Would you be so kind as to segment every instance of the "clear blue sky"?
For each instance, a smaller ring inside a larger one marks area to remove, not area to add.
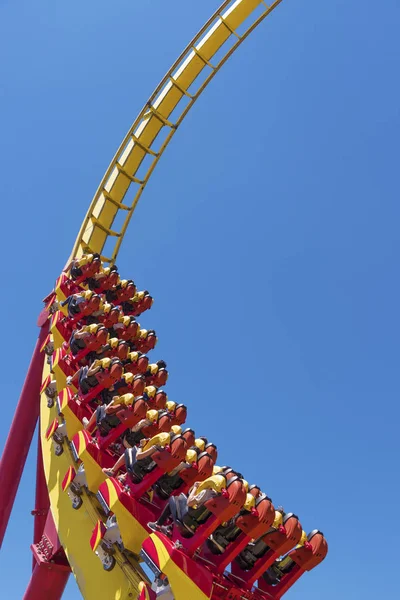
[[[280,503],[299,514],[305,529],[322,528],[328,539],[331,553],[323,565],[300,581],[288,595],[289,600],[372,600],[398,597],[396,574],[399,491],[399,272],[400,6],[398,1],[334,0],[330,2],[285,0],[273,16],[255,32],[219,74],[183,124],[148,185],[121,251],[119,270],[153,292],[157,302],[141,323],[156,328],[160,341],[153,357],[167,360],[171,374],[168,390],[171,397],[190,406],[188,423],[218,443],[221,463],[231,463]],[[0,4],[0,134],[2,233],[0,240],[2,275],[3,393],[0,448],[4,443],[37,333],[35,322],[43,298],[63,265],[97,184],[132,120],[176,56],[217,6],[216,0],[135,1],[31,2],[24,1]],[[29,575],[35,464],[30,457],[0,558],[1,593],[11,600],[21,598]],[[72,580],[64,597],[69,600],[81,597]]]

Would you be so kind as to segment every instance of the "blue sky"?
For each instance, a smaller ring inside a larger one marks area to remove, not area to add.
[[[397,554],[399,487],[398,470],[399,444],[399,249],[400,7],[396,0],[387,0],[379,7],[371,1],[284,1],[272,17],[256,30],[219,74],[184,122],[150,181],[125,240],[118,263],[121,272],[152,292],[157,302],[141,322],[158,330],[159,344],[153,357],[166,359],[171,373],[169,396],[190,406],[188,423],[219,444],[221,464],[229,462],[261,485],[277,504],[298,513],[305,529],[322,528],[331,550],[324,564],[301,580],[287,596],[292,600],[367,600],[398,597],[397,583],[391,573]],[[214,0],[162,2],[95,1],[59,3],[43,0],[39,3],[3,1],[0,6],[0,157],[2,168],[2,315],[12,309],[23,317],[4,318],[2,359],[8,370],[2,377],[3,395],[0,442],[3,447],[37,333],[35,322],[41,303],[68,255],[82,219],[100,179],[125,132],[163,74],[217,5]],[[35,463],[30,456],[0,558],[0,577],[5,597],[20,599],[29,577]],[[81,597],[72,580],[64,597],[69,600]]]

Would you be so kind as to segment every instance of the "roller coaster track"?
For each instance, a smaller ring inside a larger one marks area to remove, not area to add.
[[[189,43],[168,71],[145,104],[124,138],[103,177],[86,214],[69,258],[88,252],[99,252],[105,262],[114,263],[136,206],[157,164],[183,120],[201,94],[233,53],[251,33],[283,0],[276,0],[270,4],[262,0],[228,0],[221,5]],[[52,453],[51,445],[44,437],[51,420],[44,395],[41,410],[41,434],[46,477],[50,494],[52,510],[59,536],[81,591],[86,599],[135,597],[138,581],[144,578],[138,563],[133,560],[129,563],[121,556],[117,557],[118,568],[109,573],[104,572],[97,558],[91,550],[88,542],[97,517],[89,499],[84,499],[84,507],[79,511],[71,511],[70,499],[60,490],[62,477],[72,460],[65,454],[57,459]],[[111,228],[119,213],[123,213],[123,225],[117,232]],[[112,243],[108,255],[103,254],[106,244],[110,239]],[[166,129],[166,136],[157,149],[157,140]],[[127,203],[124,197],[133,192],[133,200]],[[196,81],[202,74],[202,81],[196,89]]]
[[[229,58],[250,34],[283,0],[277,0],[270,4],[262,0],[228,0],[221,5],[190,42],[168,71],[145,104],[124,138],[103,177],[86,214],[71,253],[71,258],[87,252],[99,252],[104,262],[114,263],[136,206],[157,164],[183,120],[202,93]],[[52,511],[60,539],[83,596],[89,600],[103,598],[126,598],[135,597],[138,581],[145,578],[138,563],[133,559],[129,562],[121,555],[117,557],[117,567],[110,574],[103,571],[100,563],[88,544],[92,530],[98,517],[89,498],[84,498],[84,507],[79,511],[72,511],[69,499],[61,489],[61,480],[72,460],[66,453],[61,457],[56,458],[51,451],[51,445],[44,437],[53,415],[49,415],[45,397],[43,396],[41,410],[41,435],[46,477],[50,494]],[[121,212],[123,216],[122,227],[116,231],[111,228]],[[107,255],[103,254],[106,244],[111,241],[111,248]],[[157,141],[165,130],[166,135],[158,148]],[[128,202],[124,201],[129,192],[134,198]],[[202,80],[196,90],[196,80],[201,76]]]
[[[72,249],[70,259],[88,252],[100,253],[104,262],[114,263],[136,206],[158,162],[190,109],[226,61],[250,34],[283,0],[276,0],[270,4],[262,0],[230,0],[224,2],[189,43],[151,95],[126,135],[110,164],[94,196]],[[82,508],[78,511],[72,510],[69,498],[62,490],[62,478],[74,461],[68,449],[59,457],[54,456],[50,441],[46,439],[46,432],[54,417],[54,412],[48,408],[46,398],[42,393],[40,416],[40,428],[45,476],[50,499],[52,513],[58,535],[82,594],[87,600],[136,598],[139,581],[146,578],[136,557],[116,553],[117,566],[110,574],[103,570],[100,562],[91,549],[88,541],[99,516],[90,495],[84,497]],[[43,379],[49,375],[49,364],[44,364]],[[113,229],[115,222],[122,222],[120,229]],[[129,192],[132,200],[125,200]]]
[[[188,112],[217,73],[234,52],[250,34],[283,0],[276,0],[269,5],[263,0],[232,0],[224,2],[189,43],[151,95],[126,135],[110,164],[97,190],[86,215],[71,253],[71,257],[87,252],[103,253],[107,241],[111,241],[110,252],[102,256],[102,261],[114,263],[131,218],[144,189],[158,162]],[[123,225],[118,231],[112,229],[114,221],[121,211],[123,215]],[[164,129],[168,133],[158,148],[157,141]],[[133,201],[124,203],[126,195],[133,190]],[[204,78],[196,89],[196,80],[201,74]]]

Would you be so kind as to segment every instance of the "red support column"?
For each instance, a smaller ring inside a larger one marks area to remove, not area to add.
[[[51,511],[48,511],[48,513],[43,531],[40,540],[31,546],[34,558],[35,565],[30,582],[24,596],[24,600],[60,600],[70,573],[70,567],[63,548],[61,545]]]
[[[42,600],[46,599],[51,600],[60,600],[68,580],[69,574],[70,573],[69,569],[56,564],[48,563],[41,564],[37,564],[34,570],[29,584],[23,597],[23,600]]]
[[[39,400],[44,358],[44,353],[39,352],[48,332],[47,324],[41,322],[42,327],[35,347],[30,365],[12,423],[0,463],[0,548],[2,543],[21,477],[39,414],[40,406]]]

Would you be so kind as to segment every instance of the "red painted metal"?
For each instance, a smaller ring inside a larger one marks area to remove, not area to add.
[[[50,563],[42,563],[36,565],[27,589],[23,597],[23,600],[57,600],[61,599],[63,593],[69,577],[69,570],[61,569],[59,565]]]
[[[33,543],[35,544],[39,542],[42,536],[44,529],[48,512],[49,511],[50,503],[46,481],[44,473],[40,433],[38,434],[37,457],[36,488],[35,501],[35,509],[31,512],[34,516],[34,528]],[[36,565],[35,559],[33,557],[33,564],[32,569],[34,569]],[[40,431],[40,425],[39,427],[39,433]]]
[[[51,512],[48,512],[43,531],[39,541],[31,546],[35,565],[33,571],[32,576],[24,596],[24,600],[42,600],[45,598],[49,600],[59,600],[61,597],[70,573],[70,567],[60,542]]]
[[[25,381],[5,446],[0,464],[0,548],[2,543],[16,495],[39,414],[40,405],[39,401],[44,355],[40,350],[48,332],[48,327],[42,325]]]

